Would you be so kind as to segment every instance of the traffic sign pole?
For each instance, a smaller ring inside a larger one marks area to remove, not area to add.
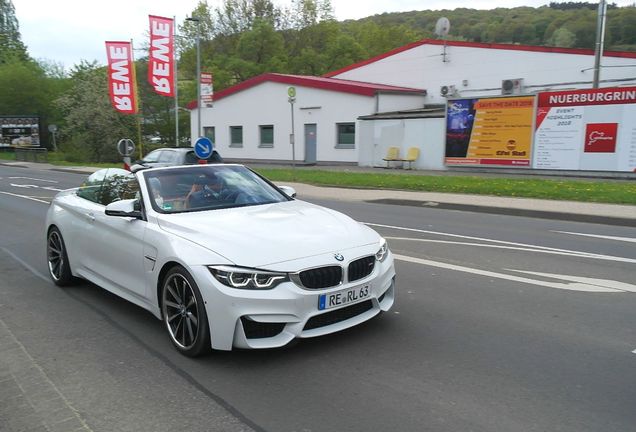
[[[295,180],[295,136],[294,113],[294,105],[296,93],[295,87],[288,87],[288,102],[290,103],[291,115],[291,128],[290,143],[292,147],[292,165],[293,177]]]

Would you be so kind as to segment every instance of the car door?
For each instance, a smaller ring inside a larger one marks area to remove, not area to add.
[[[100,211],[94,214],[89,243],[86,247],[86,251],[89,269],[99,280],[99,284],[107,288],[109,286],[140,298],[146,298],[146,287],[143,268],[144,262],[143,254],[145,233],[147,222],[139,219],[111,216],[105,215],[105,206],[111,202],[122,199],[131,199],[135,197],[141,201],[138,182],[134,175],[127,171],[119,169],[110,169],[102,184],[101,194]]]

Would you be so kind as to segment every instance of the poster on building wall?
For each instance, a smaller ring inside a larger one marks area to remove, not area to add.
[[[526,167],[530,166],[534,101],[534,96],[522,96],[518,97],[506,97],[459,99],[449,100],[447,106],[446,143],[445,161],[447,165],[464,165],[515,166]]]
[[[0,116],[0,147],[21,147],[40,146],[39,117],[29,116]]]
[[[636,171],[636,87],[620,87],[614,88],[592,89],[539,93],[536,116],[535,149],[532,167],[539,169],[584,170],[607,171]]]

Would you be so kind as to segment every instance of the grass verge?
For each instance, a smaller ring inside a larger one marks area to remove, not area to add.
[[[259,173],[274,181],[298,182],[324,186],[328,186],[403,190],[500,196],[532,198],[636,205],[636,182],[630,181],[621,182],[597,180],[528,179],[483,177],[477,176],[427,176],[421,175],[360,173],[314,170],[297,170],[294,174],[291,169],[256,169]]]

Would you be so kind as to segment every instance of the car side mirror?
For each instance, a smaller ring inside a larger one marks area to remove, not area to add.
[[[139,201],[135,199],[127,199],[113,202],[107,205],[105,209],[105,213],[107,216],[124,217],[128,217],[138,219],[142,219],[142,214],[139,208]]]
[[[279,186],[279,189],[291,198],[295,198],[297,194],[296,190],[292,187],[288,186]]]

